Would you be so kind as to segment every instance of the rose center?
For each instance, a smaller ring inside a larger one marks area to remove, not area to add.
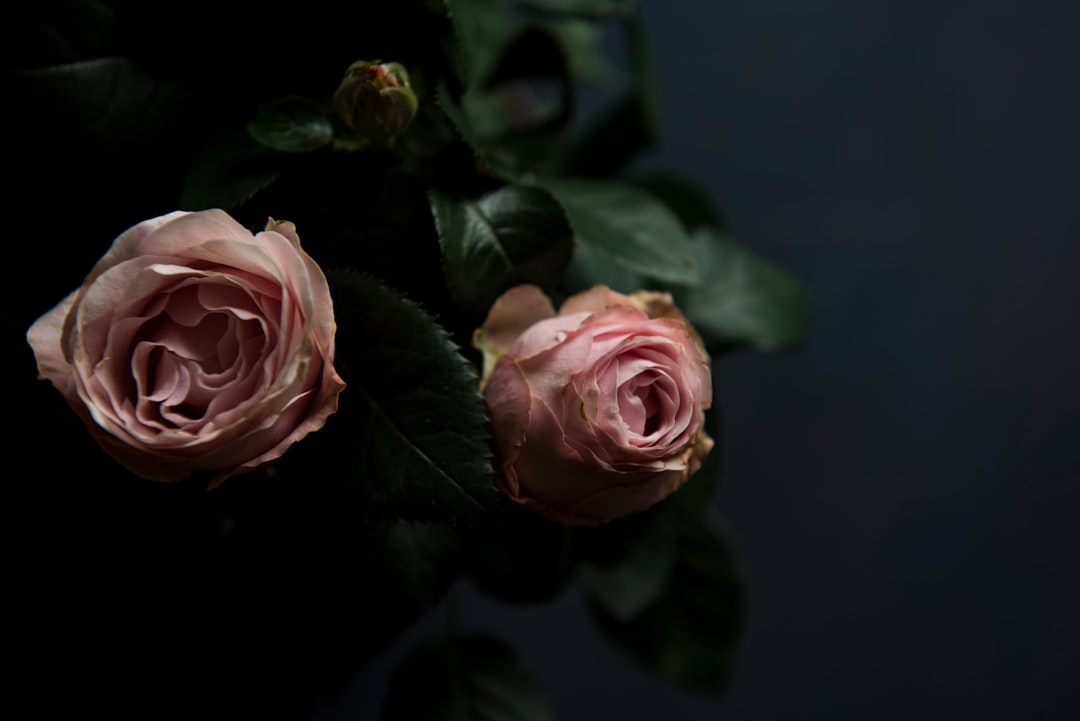
[[[168,312],[177,304],[171,302],[166,311],[143,337],[141,343],[147,350],[143,367],[133,366],[142,397],[138,400],[142,414],[167,427],[183,427],[206,418],[214,407],[231,403],[222,389],[228,385],[234,385],[252,370],[262,334],[259,324],[253,320],[241,320],[234,313],[203,310],[201,314]]]
[[[657,373],[642,373],[627,381],[620,390],[618,398],[619,412],[630,431],[641,436],[650,436],[658,431],[663,422],[662,405],[656,389]]]

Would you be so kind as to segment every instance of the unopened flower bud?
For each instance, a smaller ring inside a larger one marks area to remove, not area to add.
[[[360,137],[375,140],[384,140],[404,132],[410,125],[417,112],[418,101],[409,83],[408,75],[404,67],[398,63],[380,63],[376,61],[358,61],[349,67],[334,96],[334,107],[344,124]]]

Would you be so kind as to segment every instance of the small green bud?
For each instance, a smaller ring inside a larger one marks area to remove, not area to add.
[[[333,98],[334,108],[344,124],[362,138],[373,140],[385,140],[400,134],[408,128],[417,113],[418,101],[409,83],[407,71],[398,63],[381,63],[377,61],[357,61],[349,67]]]

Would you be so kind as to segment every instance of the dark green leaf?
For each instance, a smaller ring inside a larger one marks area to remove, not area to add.
[[[457,37],[462,76],[467,87],[476,88],[486,84],[499,59],[518,27],[518,23],[505,0],[447,0],[446,4]]]
[[[621,621],[596,601],[589,605],[600,630],[618,647],[651,673],[700,692],[718,694],[724,691],[734,662],[741,628],[744,601],[742,588],[732,553],[720,531],[704,518],[688,515],[671,517],[679,519],[675,529],[675,563],[665,588],[652,604],[628,621]]]
[[[556,145],[572,114],[572,93],[569,58],[559,37],[550,30],[541,26],[526,26],[505,43],[499,56],[482,84],[468,88],[456,98],[445,83],[439,90],[439,104],[482,161],[507,176],[516,176],[526,172],[539,173],[554,162]]]
[[[370,516],[448,522],[480,518],[496,505],[500,496],[494,485],[487,416],[474,371],[439,325],[419,306],[367,276],[349,272],[329,273],[337,323],[337,354],[347,386],[334,424],[342,444],[341,470],[346,476],[343,503],[351,503]]]
[[[128,57],[118,56],[73,62],[68,64],[14,71],[0,76],[0,88],[8,109],[4,111],[18,132],[50,147],[72,148],[78,152],[103,155],[130,151],[162,138],[187,111],[190,94],[178,86],[162,82]]]
[[[619,538],[625,548],[622,557],[613,563],[583,563],[579,573],[579,580],[589,599],[618,622],[628,622],[658,600],[665,588],[675,564],[675,537],[672,523],[667,514],[658,510],[641,517],[645,522],[635,526],[636,535],[627,538],[621,533]],[[589,530],[596,534],[609,534],[617,530],[609,525]]]
[[[586,177],[606,177],[618,174],[635,156],[654,145],[656,138],[645,122],[641,98],[628,93],[607,110],[575,140],[562,165],[562,173]]]
[[[511,649],[498,640],[483,633],[429,641],[414,649],[404,657],[391,676],[379,715],[380,721],[551,721],[553,717],[542,691]]]
[[[244,129],[242,123],[238,121],[223,126],[209,137],[192,161],[185,176],[177,208],[194,211],[210,208],[234,209],[274,181],[280,170],[280,159],[277,153],[255,142]]]
[[[572,579],[574,568],[574,529],[544,519],[524,507],[508,502],[506,509],[475,530],[469,541],[469,560],[467,571],[477,588],[487,595],[509,604],[532,604],[548,602],[564,590]]]
[[[624,268],[618,261],[616,255],[597,246],[591,246],[578,242],[575,246],[574,254],[564,278],[568,292],[576,292],[587,289],[597,284],[606,286],[619,292],[628,294],[649,287],[650,283],[642,274]]]
[[[332,595],[309,601],[312,614],[327,614],[332,610],[340,615],[336,627],[325,627],[322,634],[330,655],[323,661],[332,668],[349,669],[374,660],[423,614],[441,601],[460,571],[462,560],[461,547],[454,529],[442,524],[412,523],[401,521],[390,524],[358,524],[360,529],[338,535],[341,546],[352,545],[351,552],[330,548],[322,553],[340,555],[339,568],[329,570],[352,580],[352,584]],[[310,589],[318,588],[321,584],[316,579],[306,586]],[[323,526],[333,514],[331,510],[323,516]]]
[[[628,92],[605,112],[592,122],[574,142],[562,160],[562,174],[589,177],[608,177],[618,174],[639,154],[655,144],[659,135],[659,93],[654,68],[644,27],[638,18],[629,18],[621,24],[628,43],[631,86]]]
[[[678,284],[695,285],[701,283],[702,277],[696,261],[694,248],[677,218],[660,202],[644,191],[627,184],[582,179],[550,178],[540,182],[541,186],[550,191],[565,210],[579,248],[585,248],[586,255],[607,254],[619,268],[651,278]]]
[[[700,226],[725,227],[722,216],[715,206],[707,190],[692,180],[668,172],[653,172],[633,179],[633,184],[649,192],[665,203],[679,218],[688,231],[692,231]]]
[[[451,293],[470,315],[482,317],[501,293],[515,285],[529,282],[546,289],[555,285],[560,278],[573,252],[573,236],[561,208],[546,192],[535,188],[507,185],[476,200],[451,198],[433,189],[429,194],[442,249],[444,270]]]
[[[4,42],[0,65],[6,68],[38,68],[107,57],[122,51],[122,35],[117,8],[123,0],[52,0],[47,3],[9,3],[6,14],[17,5],[18,9],[11,13],[14,17],[4,17]]]
[[[774,350],[797,345],[804,337],[807,320],[806,298],[801,284],[791,274],[714,229],[703,227],[693,234],[693,241],[697,249],[701,270],[708,282],[696,288],[672,288],[677,303],[703,338],[711,352],[728,347],[748,345],[763,350]]]
[[[619,75],[616,67],[609,55],[598,23],[585,19],[574,17],[563,17],[549,20],[547,25],[559,38],[567,56],[572,76],[576,79],[585,79],[602,82],[610,81]]]
[[[276,663],[315,664],[315,673],[331,683],[344,683],[358,668],[374,661],[426,612],[439,603],[459,573],[462,561],[460,544],[454,529],[442,524],[398,522],[386,524],[354,523],[352,529],[346,526],[348,519],[338,515],[341,509],[320,507],[321,515],[309,519],[308,528],[290,521],[300,514],[284,515],[277,542],[283,547],[276,553],[265,548],[266,577],[251,581],[250,597],[260,592],[283,596],[273,607],[282,630],[287,621],[310,634],[319,655],[309,658],[281,659]],[[288,531],[304,531],[317,540],[292,543],[302,550],[289,550]],[[295,585],[287,593],[274,587],[283,583]],[[292,481],[302,476],[291,474]]]
[[[638,5],[638,0],[518,0],[522,6],[553,13],[559,13],[592,17],[627,16],[634,14]]]
[[[261,107],[248,127],[248,131],[255,140],[266,147],[283,152],[311,152],[325,147],[333,141],[333,126],[327,108],[301,97],[287,97]]]

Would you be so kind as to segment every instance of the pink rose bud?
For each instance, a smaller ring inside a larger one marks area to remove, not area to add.
[[[265,231],[254,235],[220,209],[191,213],[179,211],[139,223],[119,236],[76,291],[35,322],[26,335],[36,356],[40,378],[51,381],[85,423],[101,447],[134,473],[151,480],[177,481],[197,469],[216,471],[211,489],[234,474],[252,470],[281,456],[292,444],[321,427],[336,410],[343,382],[333,367],[336,325],[328,285],[320,267],[302,250],[294,225],[270,220]]]
[[[346,126],[362,138],[373,140],[384,140],[404,132],[411,124],[417,112],[418,102],[415,94],[410,85],[407,70],[398,63],[380,63],[376,61],[358,61],[350,66],[334,95],[333,102],[335,110]]]
[[[711,404],[710,360],[698,336],[667,293],[641,292],[626,296],[600,286],[568,298],[557,314],[548,298],[536,286],[524,285],[510,289],[496,301],[473,342],[485,352],[484,394],[492,422],[499,486],[509,498],[558,523],[594,525],[649,508],[682,486],[699,467],[714,443],[704,431],[704,414]]]

